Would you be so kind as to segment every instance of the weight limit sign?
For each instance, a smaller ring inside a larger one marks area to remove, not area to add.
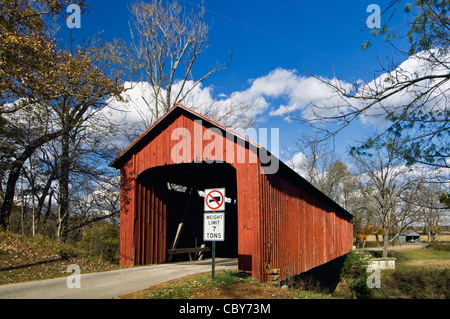
[[[225,212],[205,212],[204,214],[203,241],[225,241]]]

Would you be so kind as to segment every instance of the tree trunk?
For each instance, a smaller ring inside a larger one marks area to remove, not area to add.
[[[46,134],[38,138],[28,145],[22,153],[16,159],[10,166],[9,171],[8,179],[5,192],[4,199],[2,206],[0,209],[0,225],[5,231],[9,224],[9,219],[13,205],[13,202],[15,194],[15,187],[18,179],[20,175],[21,170],[26,160],[40,147],[46,143],[60,136],[61,132],[59,131],[50,134]]]
[[[49,194],[50,188],[52,183],[55,178],[56,172],[56,168],[54,168],[47,181],[42,191],[42,195],[39,198],[36,210],[36,223],[38,227],[38,232],[41,221],[41,217],[42,211],[45,201],[45,200]]]
[[[68,218],[69,200],[69,179],[70,161],[69,157],[70,141],[70,132],[66,129],[61,136],[61,160],[59,182],[60,193],[59,204],[60,205],[59,209],[57,235],[58,241],[64,240],[66,231]]]
[[[386,226],[384,226],[383,229],[384,229],[383,246],[383,257],[387,257],[388,255],[389,237],[389,228]]]
[[[24,162],[20,159],[18,159],[12,164],[12,168],[10,170],[6,186],[5,194],[3,204],[0,210],[0,225],[3,230],[7,230],[9,223],[9,219],[13,205],[13,203],[15,192],[15,187],[18,179],[20,175],[20,172]]]

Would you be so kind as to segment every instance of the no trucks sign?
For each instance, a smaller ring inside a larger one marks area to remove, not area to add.
[[[214,189],[205,189],[204,211],[207,212],[213,212],[224,211],[225,209],[225,188],[218,188]]]

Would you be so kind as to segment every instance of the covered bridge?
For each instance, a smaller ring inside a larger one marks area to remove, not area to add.
[[[183,257],[173,253],[179,251],[199,251],[203,243],[208,250],[209,242],[204,243],[202,231],[203,205],[202,190],[209,188],[226,187],[225,240],[216,244],[216,257],[238,257],[238,268],[265,282],[270,269],[280,269],[280,280],[299,274],[326,263],[349,252],[352,247],[352,215],[345,210],[268,152],[265,148],[219,124],[181,105],[177,104],[149,128],[109,165],[120,170],[121,211],[120,216],[120,265],[137,265],[163,263]]]

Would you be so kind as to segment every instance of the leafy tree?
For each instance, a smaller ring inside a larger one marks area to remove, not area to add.
[[[61,133],[60,138],[60,161],[59,166],[60,170],[59,177],[60,196],[59,201],[59,226],[58,237],[64,235],[69,211],[69,180],[70,169],[73,164],[73,159],[76,155],[74,151],[76,147],[74,143],[77,134],[82,126],[86,124],[88,119],[100,109],[105,106],[107,99],[112,96],[120,99],[123,88],[120,78],[121,74],[120,69],[109,76],[104,75],[110,69],[112,61],[116,58],[117,45],[107,44],[103,46],[99,45],[77,50],[75,55],[64,53],[64,58],[61,66],[56,72],[60,72],[59,81],[53,84],[59,94],[58,98],[51,101],[50,106],[56,117],[55,122]]]
[[[374,37],[382,36],[395,47],[394,38],[406,38],[409,44],[409,50],[405,52],[397,48],[399,54],[410,58],[406,61],[400,64],[388,60],[388,65],[380,65],[385,74],[371,81],[357,82],[350,88],[341,84],[339,80],[330,83],[316,77],[333,89],[336,94],[341,97],[341,103],[331,106],[314,105],[315,117],[308,120],[312,123],[338,123],[338,129],[330,131],[317,127],[325,132],[324,139],[334,136],[357,119],[365,117],[381,117],[387,119],[388,124],[386,129],[367,139],[356,149],[363,150],[374,148],[376,144],[382,143],[404,159],[408,164],[421,163],[435,167],[449,167],[450,135],[448,100],[449,96],[450,64],[449,39],[450,21],[448,17],[450,10],[450,2],[445,0],[417,0],[406,5],[405,10],[412,19],[402,26],[390,26],[392,19],[385,19],[386,23],[379,29],[375,29],[371,32]],[[394,12],[385,11],[385,14],[397,14],[401,0],[395,0],[390,7]],[[370,47],[366,42],[364,49]]]
[[[83,48],[78,48],[72,53],[59,48],[53,39],[47,35],[47,30],[44,18],[44,14],[59,15],[66,1],[4,1],[0,4],[5,13],[0,20],[0,36],[6,40],[0,45],[2,72],[2,108],[0,114],[0,141],[2,177],[6,177],[6,184],[3,190],[3,201],[0,211],[0,226],[6,229],[13,204],[16,183],[20,175],[23,166],[34,152],[50,142],[59,139],[61,151],[58,164],[54,166],[59,183],[60,225],[58,233],[61,235],[67,222],[69,178],[71,141],[74,135],[95,112],[105,106],[106,99],[113,96],[120,100],[123,89],[121,82],[122,71],[119,57],[120,47],[115,44],[94,43]],[[23,57],[25,66],[20,70]],[[33,39],[42,39],[36,44]],[[24,119],[30,120],[26,126]],[[85,4],[80,0],[79,5]]]
[[[71,3],[79,4],[83,11],[88,8],[83,0],[72,1],[66,0],[19,0],[15,1],[7,0],[0,0],[0,7],[0,114],[15,112],[23,106],[51,99],[54,95],[53,88],[48,85],[48,80],[55,76],[52,72],[55,68],[58,57],[58,49],[56,41],[50,35],[50,29],[45,22],[46,18],[54,18],[62,14],[67,5]]]
[[[440,198],[440,202],[447,206],[447,208],[450,208],[450,194],[447,192],[443,192]]]
[[[54,82],[55,71],[59,57],[58,50],[55,42],[49,35],[49,31],[44,21],[44,16],[55,17],[60,14],[68,1],[31,1],[23,0],[15,1],[1,0],[0,5],[1,16],[0,21],[0,144],[0,176],[8,178],[6,184],[2,191],[3,202],[0,211],[0,227],[6,228],[12,207],[16,183],[25,162],[35,150],[49,141],[58,137],[60,133],[49,125],[49,113],[47,108],[40,103],[51,100],[55,95],[55,91],[49,83]],[[76,1],[80,6],[84,8],[84,1]],[[28,119],[30,125],[24,125],[24,118]]]

